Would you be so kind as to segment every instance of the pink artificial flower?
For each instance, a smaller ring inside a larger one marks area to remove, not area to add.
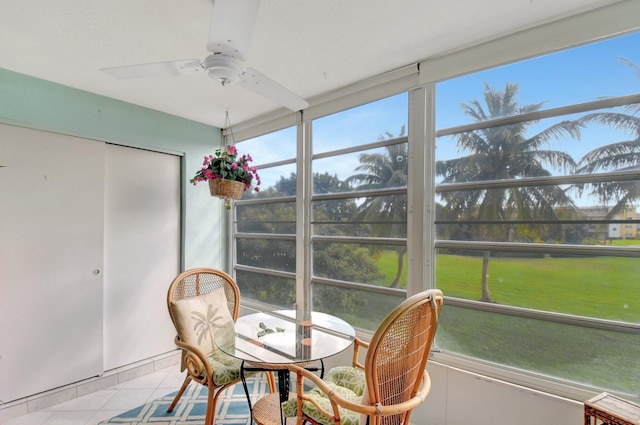
[[[234,145],[230,145],[229,147],[228,145],[228,151],[230,155],[234,155],[237,154],[237,150]]]
[[[238,167],[237,163],[233,162],[231,166],[232,170],[236,170]]]
[[[212,170],[208,169],[204,169],[202,170],[204,175],[207,180],[210,180],[214,179],[214,174]]]

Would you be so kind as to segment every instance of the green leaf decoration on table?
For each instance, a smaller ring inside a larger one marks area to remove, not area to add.
[[[263,322],[259,322],[259,327],[261,330],[257,332],[257,337],[261,337],[270,334],[278,332],[284,332],[283,328],[278,327],[274,330],[270,328],[268,328]]]

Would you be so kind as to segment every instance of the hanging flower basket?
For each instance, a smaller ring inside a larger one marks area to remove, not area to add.
[[[218,179],[208,180],[211,196],[222,198],[235,199],[241,199],[243,195],[245,188],[245,184],[241,182],[220,178],[216,178]]]
[[[214,154],[205,156],[203,163],[202,168],[196,172],[195,176],[188,181],[194,185],[200,182],[208,182],[211,195],[225,200],[225,209],[231,209],[231,199],[238,199],[242,198],[243,192],[252,188],[255,192],[259,191],[260,179],[258,175],[256,167],[248,166],[252,160],[251,156],[247,154],[238,157],[237,149],[232,145],[225,148],[227,150],[217,149]]]

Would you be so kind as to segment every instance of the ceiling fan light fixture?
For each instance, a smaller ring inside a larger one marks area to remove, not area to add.
[[[209,56],[204,60],[203,64],[210,78],[224,86],[233,84],[238,81],[244,70],[241,62],[233,56],[218,53]]]
[[[275,81],[256,70],[249,67],[245,69],[243,63],[247,55],[251,38],[262,0],[214,0],[207,49],[211,54],[202,61],[194,59],[105,68],[101,69],[116,78],[123,79],[173,75],[178,76],[201,74],[206,70],[209,78],[224,86],[235,84],[267,99],[276,104],[287,108],[295,112],[307,108],[309,103]]]

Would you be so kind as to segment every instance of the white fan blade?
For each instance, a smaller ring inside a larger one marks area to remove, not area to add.
[[[210,29],[207,47],[208,50],[214,53],[224,53],[235,57],[241,61],[245,61],[248,53],[251,39],[256,22],[261,2],[261,0],[214,0]]]
[[[152,63],[117,67],[103,68],[101,70],[119,79],[129,79],[173,75],[175,76],[192,75],[200,73],[204,73],[204,69],[201,64],[200,60],[184,60],[180,61],[176,61]]]
[[[242,86],[279,104],[293,111],[298,111],[306,108],[310,105],[306,101],[268,77],[252,68],[247,68],[241,77],[237,84]]]

